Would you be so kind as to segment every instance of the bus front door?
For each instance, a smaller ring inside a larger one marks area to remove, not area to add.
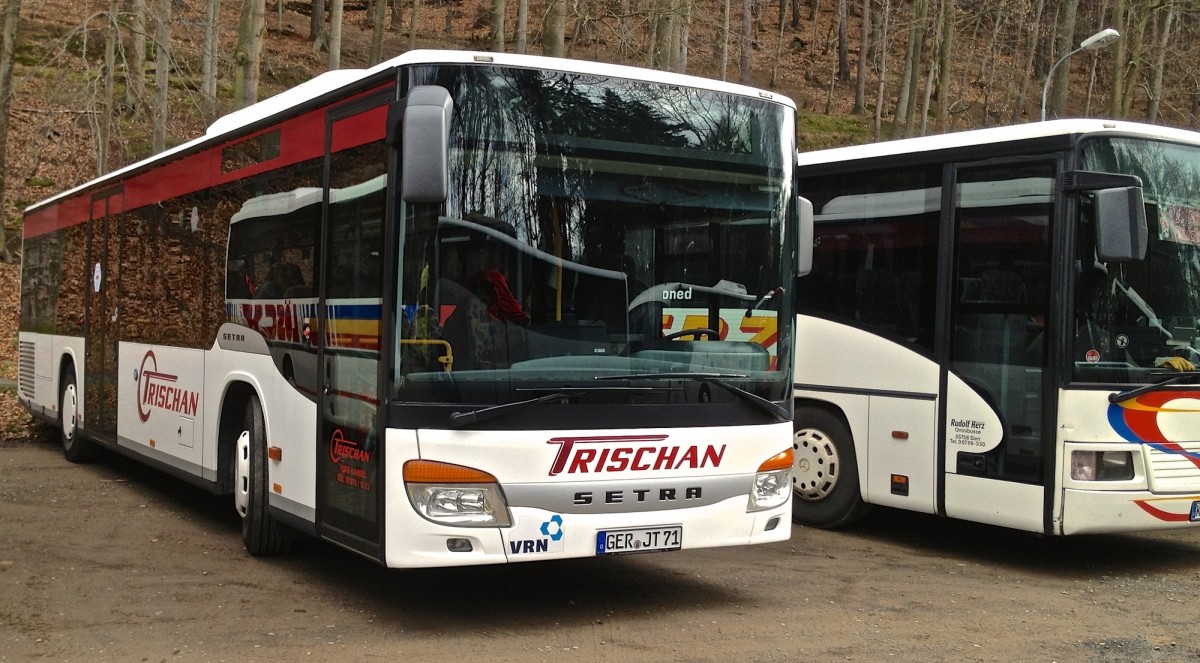
[[[85,371],[83,376],[84,408],[84,427],[93,438],[116,442],[117,401],[116,376],[119,335],[118,330],[121,257],[121,217],[124,201],[123,189],[111,189],[93,195],[88,225],[90,270],[85,317],[86,327]]]
[[[320,378],[317,510],[318,526],[322,535],[372,558],[381,559],[383,499],[383,442],[377,413],[380,403],[379,385],[385,208],[388,152],[382,138],[386,120],[386,101],[374,96],[331,111],[326,126],[325,209],[320,257],[322,278],[318,306],[318,362]]]
[[[954,246],[949,298],[949,357],[944,419],[945,514],[1032,531],[1043,531],[1044,471],[1043,421],[1052,411],[1053,390],[1046,387],[1046,330],[1050,289],[1050,252],[1055,203],[1056,161],[1040,159],[957,167],[953,218]]]

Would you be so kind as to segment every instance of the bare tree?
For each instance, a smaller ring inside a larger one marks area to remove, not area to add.
[[[265,0],[244,0],[238,31],[238,39],[234,55],[234,74],[235,88],[234,109],[240,109],[257,102],[261,63],[265,32]]]
[[[1055,62],[1075,49],[1076,45],[1077,15],[1078,0],[1065,0],[1061,6],[1062,11],[1059,22],[1056,41],[1056,46],[1052,55]],[[1047,117],[1064,115],[1066,111],[1066,102],[1068,97],[1070,76],[1071,59],[1069,58],[1060,64],[1054,72],[1054,77],[1052,82],[1053,90],[1047,103]]]
[[[563,57],[565,50],[565,35],[566,11],[565,0],[547,0],[543,23],[543,55],[555,57]]]
[[[1044,9],[1045,0],[1037,0],[1031,16],[1022,21],[1024,24],[1026,37],[1025,41],[1024,66],[1020,68],[1021,81],[1012,112],[1010,122],[1015,123],[1020,120],[1024,110],[1033,78],[1034,61],[1039,42],[1038,37]]]
[[[15,45],[21,0],[6,0],[3,21],[3,27],[0,31],[0,261],[11,262],[13,257],[9,251],[6,231],[7,211],[6,199],[7,195],[7,165],[6,160],[9,123],[10,116]]]
[[[372,16],[372,37],[370,45],[369,63],[373,65],[382,61],[383,57],[383,47],[386,23],[385,22],[388,3],[386,0],[374,0],[371,16]]]
[[[97,176],[107,172],[111,145],[112,124],[114,111],[114,81],[116,57],[116,47],[120,40],[118,17],[119,13],[119,0],[110,0],[108,12],[105,16],[106,22],[105,30],[104,65],[102,76],[101,112],[97,120]]]
[[[201,88],[203,111],[206,121],[211,122],[218,116],[217,89],[217,78],[218,68],[217,55],[219,48],[219,26],[220,18],[219,11],[220,7],[219,0],[206,0],[205,32],[202,50],[202,75]]]
[[[416,48],[416,41],[418,30],[418,19],[420,12],[420,0],[412,0],[412,7],[410,15],[410,26],[408,44],[408,50],[412,50]],[[452,4],[447,2],[447,24],[449,27],[451,14]]]
[[[330,0],[329,36],[329,49],[327,67],[329,71],[340,69],[344,0]]]
[[[527,38],[529,7],[529,0],[518,0],[518,7],[516,31],[516,37],[515,52],[519,54],[525,54],[527,51]],[[622,41],[626,37],[622,35]]]
[[[497,52],[504,52],[505,48],[505,20],[507,11],[506,0],[492,0],[491,5],[491,37],[490,41],[492,51]]]
[[[857,64],[855,101],[852,113],[859,114],[865,112],[866,79],[867,63],[869,57],[872,22],[872,0],[862,0],[859,54]]]
[[[326,18],[326,0],[312,0],[310,14],[310,25],[309,40],[313,42],[315,52],[319,52],[327,47],[328,41]]]
[[[153,106],[152,137],[152,151],[157,154],[165,149],[167,120],[169,115],[168,102],[170,62],[172,46],[170,29],[172,6],[172,0],[157,0],[155,15],[155,98]]]
[[[739,82],[746,85],[750,85],[752,78],[752,56],[753,34],[753,0],[742,0],[742,22],[741,26]]]
[[[1169,50],[1170,38],[1175,17],[1175,5],[1167,4],[1162,10],[1162,22],[1159,28],[1159,35],[1156,59],[1154,64],[1153,77],[1150,87],[1150,98],[1146,117],[1148,121],[1155,123],[1158,119],[1163,91],[1163,80],[1166,56]]]
[[[147,50],[146,45],[146,38],[147,34],[145,17],[146,11],[146,0],[131,0],[129,12],[130,50],[129,64],[126,77],[126,105],[135,110],[141,108],[145,100],[144,83]]]
[[[954,60],[955,32],[955,13],[956,9],[954,0],[941,0],[940,8],[942,13],[939,28],[940,46],[938,59],[937,108],[937,127],[944,132],[950,129],[948,122],[948,113],[950,98],[950,74]]]
[[[731,23],[731,0],[723,0],[722,25],[720,35],[721,39],[720,50],[720,80],[724,81],[729,79],[727,77],[729,50],[729,46]]]

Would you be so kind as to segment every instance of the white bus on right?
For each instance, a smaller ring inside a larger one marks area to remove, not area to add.
[[[1200,193],[1200,133],[1123,121],[1065,120],[979,130],[798,154],[798,191],[815,205],[814,268],[798,293],[794,439],[794,522],[832,529],[858,521],[871,505],[901,508],[1051,535],[1152,530],[1200,526]]]

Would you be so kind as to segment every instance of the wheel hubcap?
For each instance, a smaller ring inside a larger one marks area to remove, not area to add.
[[[67,385],[64,391],[62,407],[62,431],[63,439],[68,442],[73,441],[76,429],[77,417],[77,397],[75,384]]]
[[[819,501],[829,496],[835,490],[839,474],[839,460],[837,450],[831,439],[821,429],[805,428],[794,432],[793,440],[794,459],[793,468],[793,490],[796,498],[812,502]]]
[[[248,513],[250,498],[250,441],[251,437],[249,431],[243,431],[236,442],[235,475],[234,497],[236,510],[241,517],[245,518]]]

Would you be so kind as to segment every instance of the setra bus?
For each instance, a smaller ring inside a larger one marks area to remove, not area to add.
[[[413,51],[369,69],[335,71],[216,121],[203,136],[29,207],[25,214],[18,397],[34,415],[57,426],[67,460],[81,462],[113,449],[234,500],[247,550],[256,556],[283,552],[295,536],[318,536],[390,567],[450,566],[764,543],[790,536],[790,423],[795,313],[789,293],[811,257],[811,207],[795,195],[795,104],[775,94],[698,78],[598,63],[487,53]]]
[[[1052,535],[1190,527],[1200,523],[1200,390],[1195,383],[1200,335],[1200,134],[1156,126],[1100,120],[1065,120],[965,132],[799,154],[797,185],[815,205],[814,276],[799,293],[797,334],[820,339],[822,351],[797,353],[794,520],[824,528],[849,524],[874,503]]]

